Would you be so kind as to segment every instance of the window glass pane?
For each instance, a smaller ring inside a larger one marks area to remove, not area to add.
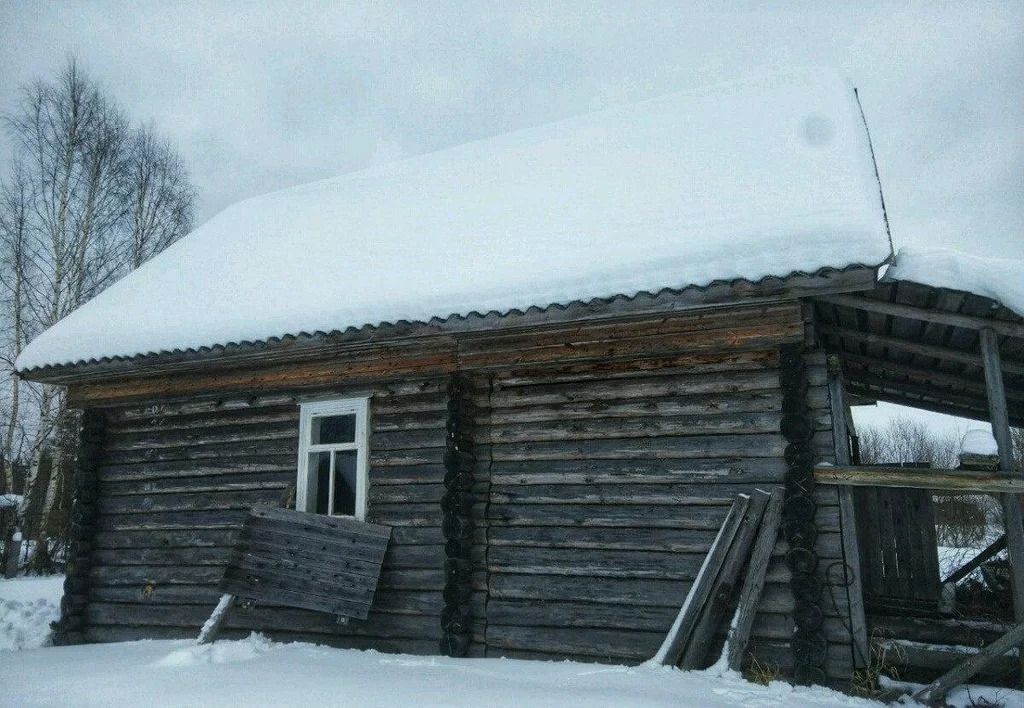
[[[309,468],[311,480],[315,490],[315,512],[319,514],[328,514],[328,508],[330,473],[330,452],[321,452],[319,453],[311,453],[309,457]]]
[[[357,478],[357,462],[358,452],[354,450],[335,452],[335,485],[333,514],[338,515],[355,515]]]
[[[312,418],[311,425],[311,444],[330,444],[355,442],[356,414],[346,414],[333,416],[320,416]]]

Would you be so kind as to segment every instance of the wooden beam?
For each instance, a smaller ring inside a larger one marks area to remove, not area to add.
[[[1001,469],[1024,484],[1024,477],[1015,471],[1012,440],[1001,366],[998,337],[996,331],[986,327],[981,332],[980,342],[988,394],[988,402],[993,434],[997,442]],[[1011,585],[1013,593],[1014,614],[1017,622],[1024,623],[1024,521],[1021,509],[1021,498],[1016,494],[1006,493],[1000,497],[1003,513],[1011,575]],[[1024,652],[1020,652],[1021,680],[1024,681]]]
[[[784,496],[783,490],[777,487],[773,489],[764,514],[756,543],[753,550],[738,603],[736,621],[729,634],[727,645],[729,668],[735,671],[741,671],[743,657],[747,646],[765,582],[768,566],[778,538],[781,521]]]
[[[944,585],[948,583],[957,583],[968,576],[976,569],[999,553],[1006,547],[1007,541],[1005,532],[997,539],[973,558],[948,576],[942,583]]]
[[[863,594],[862,576],[852,488],[848,485],[841,485],[838,490],[840,505],[840,524],[844,561],[850,572],[847,585],[854,667],[859,668],[866,666],[870,656],[870,651]],[[834,447],[837,464],[850,466],[850,430],[848,424],[849,407],[846,402],[845,391],[838,361],[830,356],[828,364],[829,373],[828,382],[830,405],[832,414]]]
[[[1024,493],[1024,479],[1018,475],[1001,472],[916,468],[889,466],[817,466],[814,471],[815,481],[821,484],[832,485],[871,486],[894,488],[909,488],[976,493]]]
[[[868,388],[869,394],[885,401],[883,395],[887,393],[902,396],[907,405],[915,405],[909,401],[921,399],[926,402],[930,401],[935,405],[961,409],[965,411],[976,411],[979,420],[988,421],[987,412],[983,396],[972,397],[964,394],[958,394],[916,383],[895,381],[853,366],[847,369],[847,384],[851,387]],[[878,389],[877,393],[872,389]]]
[[[851,379],[848,384],[850,393],[858,398],[870,397],[879,401],[905,405],[935,412],[967,418],[987,423],[987,415],[978,409],[952,405],[945,405],[940,402],[905,396],[893,391],[877,390],[872,390]]]
[[[846,352],[839,355],[844,362],[853,364],[864,369],[874,369],[882,371],[891,376],[901,376],[918,379],[921,384],[953,387],[953,393],[965,394],[986,395],[986,386],[984,381],[974,378],[964,377],[931,369],[914,367],[868,356]],[[1024,391],[1014,391],[1009,392],[1008,397],[1016,401],[1024,401]],[[936,394],[940,396],[945,392],[940,391]],[[959,392],[954,388],[960,387]],[[894,384],[900,386],[899,381]]]
[[[717,577],[729,549],[750,504],[750,497],[746,495],[737,495],[724,522],[719,531],[677,616],[662,645],[651,661],[658,664],[673,666],[677,664],[682,656],[693,630],[711,594]]]
[[[885,302],[852,295],[826,295],[816,299],[833,305],[898,317],[975,330],[989,328],[1000,334],[1024,339],[1024,324],[930,310],[914,306]]]
[[[819,330],[824,336],[842,338],[942,360],[960,363],[981,368],[983,364],[979,353],[965,351],[939,346],[910,341],[892,336],[854,330],[837,326],[823,324],[819,326]],[[1024,364],[1003,361],[1003,373],[1024,377]]]
[[[913,696],[915,700],[931,705],[938,705],[942,703],[947,693],[953,688],[964,683],[968,679],[1014,647],[1024,644],[1024,621],[998,639],[969,657],[945,674],[917,692]]]

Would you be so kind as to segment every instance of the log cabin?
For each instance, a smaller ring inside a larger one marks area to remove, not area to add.
[[[82,420],[71,545],[58,643],[194,637],[220,596],[217,588],[243,520],[255,505],[281,506],[386,525],[392,533],[368,618],[340,624],[329,614],[278,606],[240,606],[228,618],[225,631],[391,652],[640,663],[659,650],[737,492],[786,487],[783,526],[771,557],[746,656],[803,682],[845,683],[868,662],[868,619],[860,582],[847,395],[974,415],[988,411],[977,343],[963,326],[997,322],[1007,358],[1023,358],[1020,314],[980,295],[880,277],[893,252],[867,131],[853,88],[832,74],[807,71],[617,107],[250,199],[230,207],[38,337],[16,362],[23,378],[63,387]],[[1012,391],[1024,390],[1017,363]]]

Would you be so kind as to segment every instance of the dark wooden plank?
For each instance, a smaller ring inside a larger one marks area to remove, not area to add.
[[[552,383],[518,387],[495,391],[490,398],[490,405],[496,409],[511,407],[566,404],[585,402],[620,402],[631,399],[676,398],[690,398],[701,395],[717,395],[756,391],[777,391],[778,377],[775,371],[726,371],[709,374],[694,374],[664,375],[623,380],[605,379],[567,384]]]
[[[961,566],[942,581],[943,586],[947,583],[957,583],[972,573],[983,564],[998,554],[1006,548],[1007,538],[1005,533],[998,538],[981,551],[970,560]]]
[[[775,488],[766,507],[755,545],[751,554],[742,589],[738,600],[736,621],[730,630],[727,644],[728,648],[728,666],[735,671],[740,671],[759,605],[771,556],[777,544],[782,515],[783,493],[780,488]]]
[[[524,627],[489,624],[487,628],[487,647],[565,653],[571,655],[588,655],[638,661],[652,654],[663,636],[661,632],[630,631],[573,627]]]
[[[494,482],[491,487],[490,502],[497,504],[559,504],[574,503],[589,504],[674,505],[682,507],[716,505],[729,505],[737,493],[749,493],[753,485],[748,483],[732,484],[723,481],[717,484],[687,483],[677,480],[665,481],[657,477],[651,480],[640,475],[632,477],[627,476],[612,485],[597,481],[556,484],[508,484]],[[834,492],[824,487],[815,495],[823,501],[828,498],[834,505],[837,501]]]
[[[710,595],[693,630],[688,644],[679,663],[681,669],[705,668],[711,644],[721,625],[726,619],[736,588],[736,582],[747,560],[770,497],[768,493],[761,490],[754,490],[742,519],[742,523],[730,545],[713,583]]]
[[[551,442],[534,442],[511,444],[495,444],[491,446],[492,460],[499,461],[584,459],[675,459],[729,457],[767,457],[776,458],[782,455],[785,444],[781,434],[740,434],[691,437],[669,437],[659,438],[656,443],[646,439],[603,440]]]
[[[629,551],[503,546],[495,546],[487,551],[487,565],[489,572],[506,572],[522,574],[561,575],[581,576],[587,578],[610,577],[645,577],[669,579],[692,579],[700,568],[706,553],[688,553],[645,551]]]
[[[526,627],[563,627],[604,628],[667,632],[677,613],[672,607],[629,606],[613,603],[589,603],[583,602],[515,600],[490,600],[486,608],[488,622],[496,625]]]
[[[782,458],[752,458],[739,455],[725,458],[657,459],[587,459],[491,461],[488,453],[491,481],[497,484],[571,484],[614,483],[618,480],[640,483],[666,481],[690,482],[708,484],[719,482],[753,484],[767,482],[782,482],[786,466]]]
[[[598,418],[509,424],[498,426],[480,426],[475,432],[480,442],[511,443],[557,441],[578,441],[594,439],[635,438],[657,438],[677,436],[694,436],[732,434],[764,434],[777,432],[782,416],[777,412],[757,412],[753,413],[723,413],[715,415],[668,416],[644,416],[633,418]],[[820,429],[828,429],[828,417],[815,421]]]
[[[137,532],[133,531],[106,531],[96,533],[93,539],[93,546],[98,549],[135,548],[204,548],[231,547],[237,539],[238,531],[230,529],[196,530],[184,530],[150,531]]]
[[[579,504],[505,505],[491,504],[488,509],[488,521],[491,526],[507,525],[518,526],[578,526],[601,527],[642,528],[714,529],[719,528],[728,511],[728,506],[697,507],[681,511],[670,506]]]
[[[743,522],[751,499],[746,495],[737,497],[722,524],[711,550],[705,558],[695,581],[687,594],[677,617],[657,652],[652,660],[664,665],[672,666],[678,663],[684,653],[706,603],[710,599],[716,579],[732,543]]]
[[[172,548],[131,548],[99,549],[92,552],[93,563],[109,566],[120,565],[211,565],[222,566],[227,563],[232,553],[231,548],[221,547],[176,547]]]

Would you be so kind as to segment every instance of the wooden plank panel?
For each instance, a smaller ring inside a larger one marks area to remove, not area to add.
[[[247,598],[292,604],[300,608],[319,610],[361,619],[367,617],[384,558],[384,551],[391,534],[390,529],[353,520],[279,509],[258,508],[252,511],[243,529],[238,549],[225,570],[220,588],[224,593]],[[291,534],[317,538],[320,542],[298,543]],[[353,551],[340,555],[338,545],[348,545]]]

